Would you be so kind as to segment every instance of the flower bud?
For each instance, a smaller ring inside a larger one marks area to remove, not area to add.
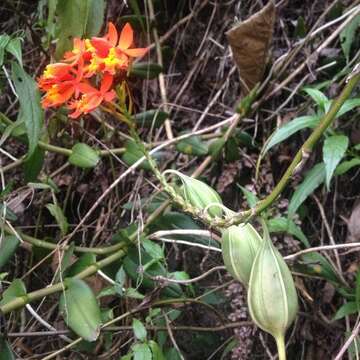
[[[274,337],[277,343],[280,360],[285,359],[285,353],[284,338],[287,328],[291,325],[295,318],[298,310],[298,299],[293,279],[290,270],[279,252],[271,242],[267,228],[265,226],[264,231],[264,240],[255,258],[250,277],[248,293],[248,303],[250,314],[253,320],[260,328],[269,333]]]
[[[222,235],[222,251],[223,259],[226,269],[230,272],[233,277],[242,283],[247,287],[250,277],[251,270],[257,252],[261,245],[263,240],[251,224],[247,223],[248,224],[242,224],[235,226],[236,225],[231,226],[224,231]]]
[[[180,177],[181,181],[183,182],[183,186],[181,189],[182,194],[185,200],[189,202],[193,206],[199,209],[205,210],[210,216],[215,217],[221,217],[223,213],[223,206],[221,198],[217,192],[205,183],[198,180],[192,177],[187,176],[177,171],[170,171]]]

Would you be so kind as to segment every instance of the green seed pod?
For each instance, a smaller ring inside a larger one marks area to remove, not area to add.
[[[263,240],[251,224],[242,224],[235,226],[236,225],[231,226],[224,231],[222,235],[222,250],[223,260],[226,268],[231,274],[235,278],[246,286],[248,286],[251,271],[254,260]]]
[[[275,338],[278,347],[279,359],[282,360],[286,359],[284,340],[285,333],[296,317],[298,309],[298,299],[293,279],[289,269],[281,255],[271,242],[267,228],[264,225],[264,241],[255,258],[250,277],[248,293],[248,303],[250,314],[253,320],[260,328],[269,333]]]
[[[221,198],[217,192],[209,186],[203,182],[191,177],[185,175],[177,171],[170,171],[174,173],[179,176],[184,186],[181,189],[182,195],[186,201],[187,201],[193,206],[199,209],[205,210],[210,216],[215,217],[221,217],[223,213],[223,206]]]

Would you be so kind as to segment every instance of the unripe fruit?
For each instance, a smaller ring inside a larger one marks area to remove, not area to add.
[[[256,256],[252,269],[250,277],[248,293],[248,303],[250,314],[253,320],[260,328],[269,333],[274,337],[277,343],[279,355],[279,360],[286,359],[284,341],[285,332],[295,319],[298,311],[298,299],[293,279],[290,270],[281,255],[271,242],[267,228],[265,226],[264,231],[264,241]]]
[[[220,195],[213,189],[209,186],[203,182],[192,177],[187,176],[177,171],[170,171],[174,173],[179,176],[183,184],[181,191],[182,195],[186,201],[190,203],[192,206],[202,210],[206,210],[207,214],[213,217],[221,217],[223,213],[223,209],[224,207]]]
[[[223,232],[222,239],[222,250],[223,260],[226,268],[231,274],[235,278],[246,286],[248,286],[251,271],[254,260],[263,240],[251,224],[247,223],[248,224],[232,225]]]

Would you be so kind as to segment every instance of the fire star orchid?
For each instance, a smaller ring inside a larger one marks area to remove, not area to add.
[[[105,36],[86,39],[74,38],[72,50],[65,53],[63,58],[60,62],[47,65],[43,74],[38,80],[39,89],[45,93],[42,100],[43,108],[59,107],[63,105],[73,111],[69,116],[74,119],[93,111],[103,103],[115,101],[116,94],[113,88],[115,84],[115,77],[121,74],[125,75],[134,58],[141,57],[146,54],[148,48],[132,48],[134,39],[133,29],[128,22],[119,33],[111,21],[108,25],[108,31]]]

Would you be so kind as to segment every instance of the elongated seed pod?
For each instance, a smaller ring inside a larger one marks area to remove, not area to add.
[[[256,255],[263,241],[261,237],[251,224],[242,224],[235,226],[236,225],[231,226],[224,231],[222,237],[222,250],[223,260],[226,268],[231,274],[235,278],[246,286],[248,286],[252,266]]]
[[[269,333],[274,337],[278,345],[279,359],[282,360],[286,358],[285,352],[284,341],[285,332],[295,319],[298,309],[298,299],[293,279],[290,270],[279,252],[271,242],[267,228],[265,226],[264,231],[264,240],[255,258],[250,277],[248,293],[248,303],[250,314],[253,320],[260,328]]]

